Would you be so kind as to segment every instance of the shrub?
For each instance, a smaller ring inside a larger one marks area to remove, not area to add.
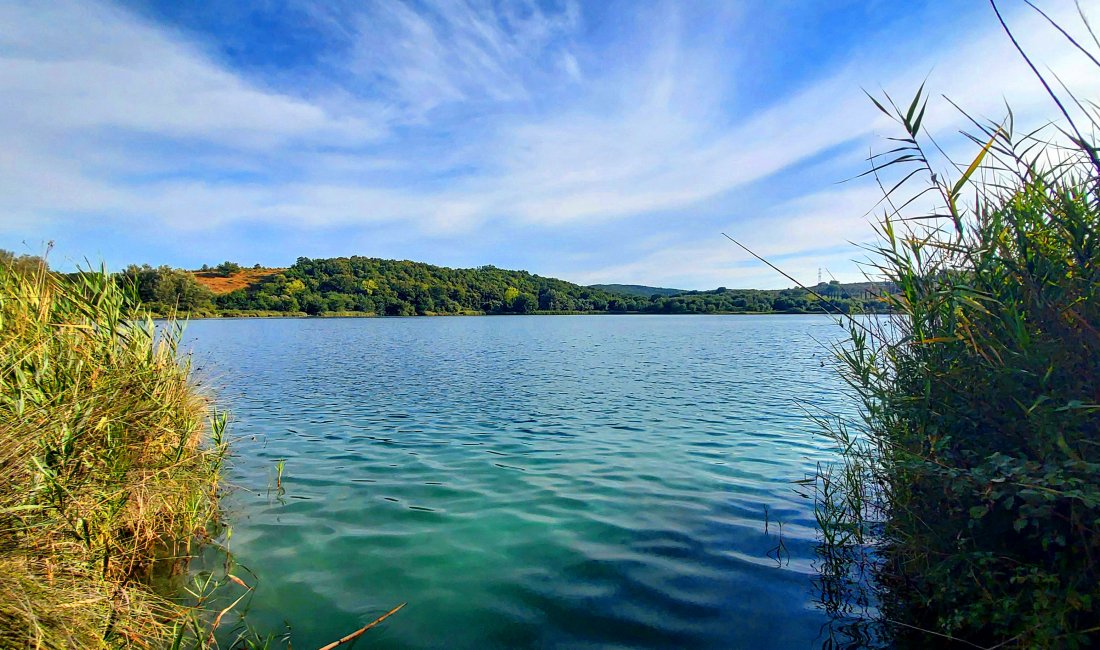
[[[214,309],[214,295],[210,290],[198,283],[192,273],[165,266],[154,268],[148,265],[130,265],[118,276],[118,280],[125,288],[134,290],[145,308],[159,315],[190,314],[202,314],[210,312]]]
[[[228,277],[242,271],[241,265],[230,261],[226,261],[214,267],[215,272],[224,277]]]

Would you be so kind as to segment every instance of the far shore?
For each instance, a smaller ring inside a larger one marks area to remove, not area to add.
[[[343,318],[364,319],[370,318],[381,319],[401,319],[431,317],[495,317],[518,316],[613,316],[617,315],[638,316],[764,316],[773,315],[796,316],[835,316],[842,315],[825,312],[787,311],[752,312],[734,311],[660,313],[634,311],[630,312],[537,311],[523,314],[513,313],[431,313],[412,315],[380,315],[370,312],[324,312],[312,315],[301,312],[237,312],[221,314],[195,314],[181,313],[174,317],[179,320],[198,320],[255,319],[259,318],[274,319],[339,319]],[[158,314],[153,314],[155,320],[167,320],[169,316]],[[877,315],[881,312],[871,312],[866,314],[852,314],[855,315]]]

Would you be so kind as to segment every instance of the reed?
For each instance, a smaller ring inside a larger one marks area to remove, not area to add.
[[[1084,134],[1100,127],[1100,108],[1069,96],[1057,106],[1076,106],[1061,128],[1015,134],[1012,116],[999,123],[973,122],[974,158],[957,165],[928,154],[930,140],[921,125],[928,99],[921,89],[909,103],[872,99],[900,127],[890,152],[871,160],[884,191],[884,213],[868,274],[897,286],[897,294],[886,295],[894,314],[888,318],[848,321],[849,342],[836,348],[842,372],[861,405],[861,418],[854,422],[822,419],[845,458],[805,482],[815,494],[822,539],[820,554],[822,601],[847,624],[862,619],[879,623],[878,631],[847,625],[849,642],[865,643],[887,629],[892,646],[1075,648],[1100,640],[1100,210],[1100,164],[1095,143]],[[930,196],[937,206],[929,212],[913,209]]]
[[[190,381],[188,361],[179,357],[180,324],[172,320],[158,328],[140,308],[136,293],[120,285],[104,270],[64,277],[51,273],[44,264],[32,270],[0,265],[0,577],[0,647],[163,647],[186,637],[180,631],[196,612],[153,586],[167,576],[183,574],[197,543],[207,540],[217,519],[220,473],[227,447],[224,415],[216,414]]]

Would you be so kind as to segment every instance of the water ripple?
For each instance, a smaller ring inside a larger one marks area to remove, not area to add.
[[[833,454],[795,402],[839,413],[850,408],[818,342],[838,334],[828,319],[817,317],[608,317],[565,317],[202,321],[190,324],[187,338],[232,416],[237,445],[229,479],[245,488],[227,499],[237,559],[261,577],[249,620],[274,631],[289,621],[296,646],[321,646],[356,628],[400,601],[410,606],[371,634],[372,648],[573,647],[814,647],[823,618],[813,607],[810,588],[815,534],[813,513],[791,484]],[[276,460],[286,460],[281,492],[274,489]],[[775,561],[780,521],[786,557]]]

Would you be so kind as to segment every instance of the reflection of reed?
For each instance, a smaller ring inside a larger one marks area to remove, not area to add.
[[[783,531],[783,525],[782,521],[777,521],[778,531],[776,546],[767,551],[766,555],[776,561],[777,567],[782,566],[789,566],[790,562],[790,553],[787,548],[784,540]],[[770,525],[770,516],[768,506],[764,504],[765,526],[765,535],[769,535]]]

